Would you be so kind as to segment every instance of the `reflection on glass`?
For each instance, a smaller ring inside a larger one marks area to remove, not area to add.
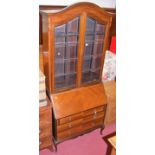
[[[64,88],[74,87],[76,83],[76,76],[77,54],[78,37],[79,31],[79,17],[76,17],[76,18],[63,25],[62,25],[55,27],[55,57],[54,61],[55,67],[55,89]]]
[[[83,64],[82,73],[82,83],[89,83],[94,81],[98,81],[99,79],[100,72],[101,60],[103,49],[103,45],[104,37],[105,27],[104,25],[99,23],[95,20],[89,17],[87,17],[85,41],[85,47]]]

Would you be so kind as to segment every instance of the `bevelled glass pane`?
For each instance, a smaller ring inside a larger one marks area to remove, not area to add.
[[[100,75],[101,64],[102,52],[103,54],[104,41],[105,25],[99,23],[95,20],[93,18],[87,17],[86,29],[85,40],[84,56],[83,60],[82,75],[82,83],[89,83],[97,81],[99,81]]]
[[[68,45],[66,47],[66,59],[77,58],[77,43],[68,43]]]
[[[54,61],[55,67],[54,65],[55,81],[55,89],[66,89],[70,87],[75,87],[76,83],[76,79],[77,73],[76,69],[77,65],[77,52],[79,33],[79,17],[76,17],[76,18],[70,21],[69,21],[65,24],[55,27],[55,57]]]
[[[65,24],[63,25],[57,26],[55,29],[56,36],[60,35],[64,35],[66,30],[64,29],[66,29],[66,25]]]
[[[105,26],[101,24],[97,23],[96,26],[96,32],[102,34],[104,34],[105,28]]]
[[[93,18],[87,17],[87,25],[86,32],[89,33],[93,33],[95,29],[95,22],[96,24],[95,20],[91,19]]]
[[[79,17],[76,18],[71,21],[67,23],[67,32],[70,33],[77,33],[78,31],[79,21]]]

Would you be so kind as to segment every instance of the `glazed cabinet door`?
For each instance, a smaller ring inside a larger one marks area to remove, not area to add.
[[[66,89],[71,88],[76,86],[77,70],[76,72],[77,60],[78,39],[79,35],[79,17],[77,17],[69,21],[65,24],[56,26],[54,29],[55,36],[54,45],[55,48],[54,53],[54,81],[55,81],[54,85],[54,89],[57,90],[62,89]]]
[[[99,23],[91,17],[87,16],[86,26],[85,41],[84,54],[83,59],[82,76],[82,84],[94,82],[96,82],[100,80],[101,62],[102,61],[103,49],[104,43],[105,29],[105,25]]]
[[[86,84],[90,84],[94,83],[101,82],[101,76],[103,67],[105,52],[107,50],[109,31],[111,26],[112,16],[105,11],[101,8],[93,4],[84,2],[86,3],[79,3],[66,8],[60,11],[53,12],[53,10],[46,10],[41,12],[43,17],[42,19],[43,35],[43,46],[44,52],[47,52],[48,62],[45,66],[46,79],[46,83],[51,93],[53,93],[69,89],[76,87],[80,87]]]

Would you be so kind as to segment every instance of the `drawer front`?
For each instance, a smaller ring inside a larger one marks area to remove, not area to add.
[[[95,120],[100,118],[104,119],[105,112],[104,111],[100,111],[102,112],[99,112],[95,114],[86,116],[87,117],[83,118],[83,124],[91,121],[95,121]]]
[[[50,137],[47,137],[39,139],[39,148],[40,150],[50,146],[52,146],[52,139],[51,141]]]
[[[77,119],[79,120],[75,120],[71,122],[61,125],[60,124],[57,128],[58,132],[59,132],[72,128],[81,124],[82,124],[83,119]]]
[[[43,138],[49,136],[50,136],[53,137],[51,136],[52,132],[51,126],[46,126],[44,127],[39,127],[39,138]]]
[[[68,138],[78,135],[82,132],[83,129],[81,125],[74,127],[70,129],[66,130],[62,132],[58,132],[57,137],[58,140],[62,140]]]
[[[94,122],[94,123],[96,127],[100,125],[103,125],[104,121],[102,118],[98,118],[100,119],[96,119]]]
[[[102,106],[88,110],[84,112],[84,116],[92,115],[102,111],[105,111],[105,106]]]
[[[65,118],[59,119],[58,121],[58,125],[60,125],[71,122],[75,120],[79,119],[83,117],[82,113],[77,113],[79,114],[72,115]]]
[[[57,135],[57,139],[58,141],[61,140],[65,139],[69,137],[69,133],[68,130],[66,130],[62,132],[58,132]]]
[[[89,122],[88,122],[84,124],[83,123],[83,128],[84,132],[86,130],[88,130],[94,127],[94,123],[95,122],[91,121]]]
[[[90,129],[93,128],[100,126],[104,125],[103,124],[103,118],[100,118],[96,119],[92,121],[88,122],[84,124],[83,125],[83,130],[85,131]]]
[[[63,140],[71,138],[82,134],[82,133],[95,128],[99,127],[103,125],[105,115],[106,105],[98,107],[79,113],[79,114],[72,115],[68,117],[57,120],[56,127],[56,133],[55,138],[56,136],[57,141],[63,141]]]
[[[51,123],[51,116],[50,115],[51,113],[47,110],[48,111],[40,112],[39,115],[39,122],[40,126],[45,125]]]

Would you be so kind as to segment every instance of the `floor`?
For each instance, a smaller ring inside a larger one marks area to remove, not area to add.
[[[97,129],[91,132],[84,135],[78,137],[74,139],[65,141],[65,142],[58,144],[57,149],[58,149],[57,152],[51,152],[47,149],[40,151],[39,155],[106,155],[106,151],[107,147],[106,143],[103,141],[102,137],[111,133],[115,131],[116,131],[116,124],[114,123],[108,126],[103,130],[102,135],[100,133],[100,129]]]

